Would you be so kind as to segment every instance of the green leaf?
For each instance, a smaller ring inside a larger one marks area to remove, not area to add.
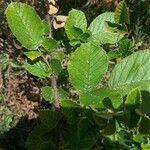
[[[117,116],[115,117],[118,123],[121,124],[128,125],[131,117],[130,116],[130,111],[125,111],[124,110],[123,115]]]
[[[105,32],[99,32],[101,33],[97,33],[93,35],[90,37],[89,37],[88,41],[96,43],[100,45],[101,44],[107,44],[105,43],[113,44],[117,43],[121,38],[123,38],[124,35],[122,34],[117,33]]]
[[[142,103],[140,107],[141,112],[144,114],[150,114],[150,92],[145,91],[141,91],[142,99]]]
[[[72,126],[68,127],[67,128],[64,135],[65,135],[66,142],[67,144],[66,143],[66,148],[64,149],[69,150],[91,150],[93,146],[96,142],[96,137],[98,133],[98,132],[94,126],[89,120],[85,118],[85,119],[80,120],[77,124],[77,128],[76,126]]]
[[[115,58],[119,58],[120,57],[120,53],[116,50],[111,50],[113,51],[109,51],[107,54],[110,61],[111,60]]]
[[[129,18],[128,9],[124,0],[120,2],[117,6],[115,10],[115,13],[114,18],[115,22],[119,24],[123,24],[124,23],[129,24]]]
[[[115,116],[115,118],[118,117],[124,117],[125,116],[125,112],[121,111],[116,112],[116,111],[110,109],[109,111],[108,109],[103,111],[97,110],[99,111],[95,110],[95,112],[97,116],[102,118],[105,119],[110,120],[114,118]]]
[[[27,62],[24,66],[27,71],[33,75],[38,77],[43,78],[50,77],[50,76],[52,73],[51,67],[50,69],[47,65],[47,64],[40,60],[39,61],[35,61]]]
[[[117,64],[113,70],[109,80],[109,87],[112,88],[117,91],[123,96],[127,94],[134,88],[139,87],[140,90],[143,90],[150,91],[150,58],[150,51],[148,50],[144,50],[146,51],[139,51],[129,56],[122,60]]]
[[[123,24],[123,25],[118,24],[107,21],[106,20],[105,25],[108,31],[115,33],[113,32],[117,33],[116,32],[118,33],[127,34],[128,30],[126,25]]]
[[[64,90],[63,88],[59,88],[58,90],[59,94],[61,100],[65,100],[69,98],[69,94],[68,91]]]
[[[69,39],[70,40],[74,39],[78,39],[79,36],[85,31],[87,27],[87,23],[85,15],[83,12],[78,10],[72,9],[69,13],[67,20],[65,24],[65,30],[67,35]]]
[[[108,21],[112,23],[114,23],[114,13],[110,12],[106,12],[102,14],[95,18],[91,24],[90,25],[88,29],[89,30],[91,31],[92,35],[88,40],[89,41],[96,42],[94,43],[100,44],[104,44],[108,43],[113,44],[120,40],[124,35],[124,32],[123,34],[121,33],[116,33],[110,32],[107,28],[105,24],[106,24],[106,21]]]
[[[64,52],[55,52],[53,58],[56,59],[57,59],[61,62],[62,62],[65,56]]]
[[[149,150],[150,148],[150,144],[143,144],[141,145],[142,149],[143,150]]]
[[[93,126],[89,120],[85,118],[86,119],[83,119],[76,125],[67,126],[63,132],[64,132],[64,135],[65,143],[67,143],[65,147],[66,150],[91,150],[93,145],[96,143],[96,137],[98,133],[98,130],[96,130],[95,126]]]
[[[48,86],[45,86],[41,88],[42,93],[42,97],[47,101],[52,102],[53,98],[52,100],[52,95],[53,91],[52,93],[52,88]]]
[[[61,106],[65,108],[71,108],[69,109],[75,108],[79,108],[81,106],[74,101],[70,100],[61,100],[60,103],[61,101]]]
[[[133,109],[133,110],[138,106],[140,105],[141,101],[141,96],[140,92],[138,88],[134,88],[136,89],[131,90],[127,96],[125,103],[125,104],[128,110],[129,109]]]
[[[57,59],[52,59],[50,62],[51,67],[54,74],[58,75],[61,71],[62,69],[61,62]]]
[[[41,56],[42,55],[41,52],[37,51],[27,51],[29,52],[24,52],[24,56],[25,55],[31,60],[33,60]]]
[[[140,122],[139,133],[141,134],[150,135],[150,118],[148,116],[144,116],[144,118],[143,116]]]
[[[92,146],[96,141],[96,133],[95,135],[93,131],[92,133],[92,128],[94,128],[94,126],[89,120],[85,118],[86,119],[83,119],[79,122],[78,127],[78,136],[81,141],[82,139],[84,143],[85,140],[85,145],[83,146],[87,147],[92,147]],[[90,145],[88,146],[86,144],[86,143]]]
[[[104,74],[106,73],[108,65],[107,55],[106,54],[102,48],[95,45],[91,43],[85,43],[87,44],[83,44],[78,48],[77,48],[75,52],[72,54],[71,59],[68,64],[68,66],[69,78],[73,86],[78,90],[83,92],[87,92],[90,91],[95,88],[97,84],[101,81]]]
[[[35,149],[42,150],[46,150],[45,147],[47,144],[49,149],[54,149],[56,148],[54,144],[52,143],[51,138],[50,140],[48,136],[47,139],[44,139],[43,136],[45,136],[46,133],[48,134],[50,134],[46,132],[48,132],[49,132],[48,128],[47,128],[43,125],[37,125],[29,135],[27,140],[26,145],[28,149],[29,150],[37,150]]]
[[[118,52],[124,57],[128,55],[129,53],[129,49],[130,49],[132,44],[130,39],[124,39],[120,41],[119,42],[119,47]]]
[[[104,99],[101,99],[101,97],[99,93],[100,92],[96,90],[94,91],[82,93],[78,96],[80,96],[79,99],[79,100],[82,105],[89,106],[89,105],[93,107],[94,105],[94,108],[104,108],[102,101]]]
[[[110,12],[106,12],[102,14],[95,18],[90,25],[88,29],[89,30],[93,33],[91,34],[96,34],[102,32],[106,32],[107,30],[107,29],[104,24],[105,24],[105,21],[114,22],[114,13]]]
[[[44,38],[42,44],[42,45],[46,51],[51,52],[56,49],[58,48],[58,42],[55,40],[51,38]]]
[[[45,141],[43,141],[45,142],[41,144],[41,150],[52,150],[56,149],[57,146],[56,146],[54,142],[50,139],[51,140]],[[47,136],[49,135],[48,133]],[[33,150],[33,149],[32,148],[32,150]],[[38,148],[38,150],[39,150],[39,149]]]
[[[133,89],[129,92],[125,101],[125,111],[127,112],[128,116],[127,116],[125,124],[127,125],[129,129],[133,129],[135,126],[136,128],[139,121],[140,117],[135,111],[139,106],[141,102],[141,94],[138,88],[135,88]]]
[[[103,103],[106,102],[106,104],[108,100],[109,101],[110,100],[113,107],[115,109],[119,108],[120,106],[123,102],[123,100],[120,94],[117,92],[113,90],[109,89],[100,89],[100,92],[99,90],[102,99],[103,96],[104,100],[103,98]]]
[[[24,3],[20,3],[14,2],[10,4],[9,4],[5,12],[8,23],[9,26],[11,30],[20,43],[26,48],[31,50],[35,50],[36,49],[40,46],[41,46],[42,41],[43,29],[42,25],[42,21],[33,8],[28,5]]]
[[[80,105],[73,101],[69,100],[61,100],[60,103],[61,101],[62,111],[63,115],[64,115],[67,120],[67,122],[70,124],[74,124],[78,122],[76,121],[78,121],[80,117],[79,118],[80,114],[80,109],[81,111]]]
[[[115,133],[116,129],[115,119],[111,119],[113,120],[109,120],[106,126],[102,131],[101,129],[101,133],[105,135],[110,135]]]
[[[80,40],[83,41],[87,41],[90,36],[91,36],[91,32],[89,30],[85,31],[80,37]]]
[[[61,119],[61,114],[58,112],[51,110],[40,110],[39,112],[39,116],[42,123],[42,124],[46,125],[44,126],[46,127],[50,130],[54,129],[57,125],[59,120]]]
[[[125,123],[129,129],[135,129],[133,128],[137,127],[138,123],[140,119],[140,116],[134,111],[136,110],[130,109],[128,114],[128,118],[126,118],[126,122]],[[127,121],[128,121],[128,122],[127,123]]]
[[[90,105],[90,106],[94,106],[96,108],[104,108],[103,100],[106,98],[109,98],[111,101],[112,105],[115,109],[119,107],[122,104],[123,100],[120,94],[116,91],[112,89],[106,88],[102,88],[98,90],[94,90],[90,92],[86,93],[81,93],[79,99],[81,103],[87,106]]]
[[[70,40],[69,44],[74,47],[75,46],[82,44],[81,43],[80,39],[74,39]]]
[[[107,123],[107,120],[103,118],[98,116],[97,114],[93,114],[93,118],[95,122],[99,127],[100,129],[104,129],[102,128],[106,127]]]
[[[49,36],[50,33],[51,35],[52,30],[51,32],[52,28],[51,30],[51,26],[46,20],[42,20],[43,30],[44,30],[44,34]]]
[[[144,143],[145,141],[145,139],[143,135],[137,134],[139,135],[135,135],[133,138],[134,141],[138,143]]]

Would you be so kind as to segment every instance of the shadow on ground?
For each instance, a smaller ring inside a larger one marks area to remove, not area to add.
[[[37,121],[36,119],[30,120],[29,120],[25,117],[23,118],[21,118],[16,126],[12,128],[7,132],[4,132],[6,133],[0,135],[0,150],[27,150],[26,145],[25,147],[25,142],[28,136],[28,135],[31,131],[35,125]]]

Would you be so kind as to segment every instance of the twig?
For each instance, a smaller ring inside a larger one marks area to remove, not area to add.
[[[54,76],[51,77],[51,86],[53,89],[53,106],[57,109],[61,108],[60,107],[59,102],[59,95],[57,85],[57,81],[58,77],[54,75]]]

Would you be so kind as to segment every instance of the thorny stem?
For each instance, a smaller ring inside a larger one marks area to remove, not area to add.
[[[57,86],[57,82],[58,76],[53,75],[51,78],[51,86],[53,89],[53,104],[54,108],[59,109],[60,108],[59,101],[59,95]]]

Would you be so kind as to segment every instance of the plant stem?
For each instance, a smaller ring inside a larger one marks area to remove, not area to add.
[[[54,108],[59,109],[60,108],[59,101],[59,95],[57,85],[57,81],[58,77],[54,75],[51,77],[51,86],[53,89],[53,104]]]
[[[52,76],[51,77],[51,86],[53,89],[53,105],[55,109],[59,109],[60,108],[59,101],[59,95],[57,86],[57,82],[58,76],[54,75]],[[50,69],[51,67],[49,63],[43,56],[42,54],[41,56],[43,60],[47,65]],[[37,50],[41,53],[42,53],[40,49]]]
[[[6,101],[8,101],[10,97],[11,87],[10,82],[11,84],[10,71],[11,69],[9,65],[8,68],[7,72],[8,76],[8,85],[7,89],[8,89]]]
[[[0,93],[2,91],[3,83],[3,79],[2,70],[0,66]]]

